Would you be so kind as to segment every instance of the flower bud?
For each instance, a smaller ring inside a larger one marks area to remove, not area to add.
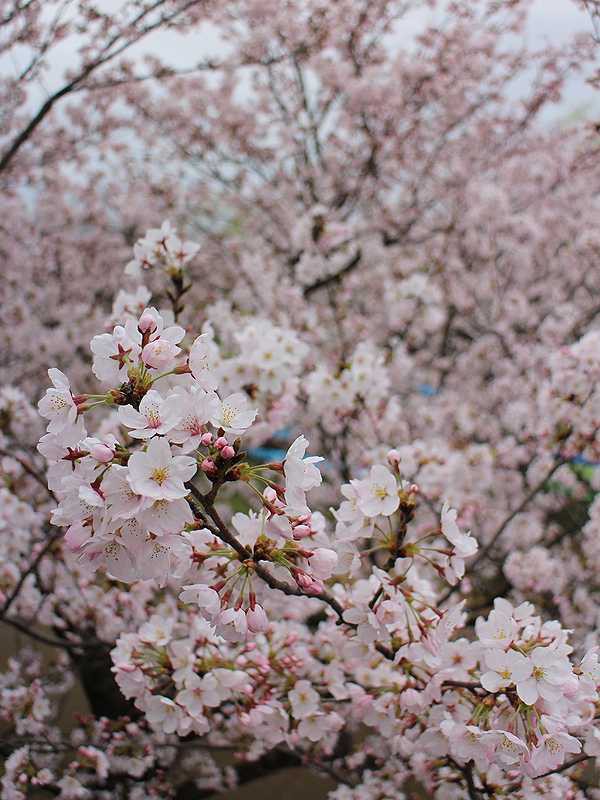
[[[100,463],[107,463],[111,461],[114,456],[114,452],[107,444],[103,443],[98,443],[91,448],[90,453],[91,457]]]
[[[226,446],[222,448],[221,453],[222,458],[227,460],[232,458],[235,456],[235,452],[234,448],[230,445],[226,445]]]
[[[141,316],[138,323],[138,329],[142,334],[147,333],[151,333],[155,331],[157,327],[155,318],[148,312],[144,312]]]
[[[399,464],[400,460],[400,453],[395,449],[391,449],[387,454],[387,459],[391,466],[395,467]]]
[[[265,632],[268,628],[269,622],[266,614],[261,605],[256,604],[253,609],[248,609],[246,612],[246,618],[248,629],[254,633]]]
[[[220,450],[229,445],[228,439],[223,436],[220,436],[214,443],[216,448]]]
[[[141,358],[146,366],[157,369],[164,370],[172,366],[174,360],[180,349],[178,347],[167,340],[159,338],[145,345],[142,351]]]
[[[293,576],[296,582],[301,589],[307,589],[312,584],[312,580],[310,576],[306,573],[302,571],[298,570],[293,570]]]
[[[218,470],[213,460],[209,458],[207,458],[202,461],[200,465],[200,469],[207,474],[213,474]]]
[[[206,432],[201,436],[201,440],[202,445],[206,446],[210,446],[212,444],[213,440],[213,436],[210,432]]]
[[[296,540],[300,540],[310,535],[312,531],[311,530],[310,526],[301,524],[296,526],[293,530],[293,538]]]
[[[315,579],[312,579],[309,586],[306,587],[305,590],[307,594],[318,595],[322,594],[325,590],[324,585],[319,581]]]
[[[329,578],[337,564],[338,558],[336,551],[326,548],[317,548],[309,560],[310,568],[318,578],[325,579]]]

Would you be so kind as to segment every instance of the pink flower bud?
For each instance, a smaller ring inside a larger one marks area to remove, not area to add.
[[[307,589],[311,585],[312,581],[311,577],[306,573],[298,570],[294,570],[293,575],[294,578],[299,587],[303,589]]]
[[[235,452],[234,448],[230,445],[227,445],[221,449],[221,457],[227,460],[232,458],[235,456]]]
[[[155,331],[157,326],[156,321],[152,315],[148,312],[144,312],[141,316],[138,323],[138,328],[141,333],[151,333]]]
[[[297,525],[293,530],[293,538],[296,540],[300,540],[310,535],[312,531],[310,527],[306,525]]]
[[[207,474],[212,474],[217,471],[216,465],[212,459],[207,458],[202,461],[200,465],[200,469]]]
[[[295,569],[292,574],[298,586],[308,594],[313,594],[317,595],[322,593],[324,591],[324,587],[322,583],[316,579],[301,570]]]
[[[93,446],[90,451],[90,454],[92,458],[101,463],[107,463],[111,461],[114,456],[114,451],[107,445],[103,443],[100,443]]]
[[[274,503],[277,498],[277,494],[272,487],[266,487],[263,492],[263,496],[265,500],[269,503]]]
[[[338,558],[336,552],[327,548],[317,548],[314,552],[309,561],[311,569],[318,578],[326,579],[330,577],[337,563]]]
[[[247,626],[250,631],[254,633],[265,632],[268,628],[269,625],[267,616],[261,605],[256,604],[253,609],[248,609],[246,613]]]
[[[228,446],[229,442],[228,441],[225,437],[221,436],[215,441],[215,447],[220,450],[227,446]]]
[[[201,441],[202,445],[207,446],[211,445],[213,441],[213,435],[209,432],[205,432],[201,437]]]
[[[324,586],[319,580],[312,579],[309,586],[307,586],[305,590],[307,594],[318,595],[322,594],[325,590]]]
[[[159,338],[147,344],[143,349],[141,356],[143,361],[146,366],[157,369],[164,370],[172,366],[174,360],[179,352],[180,348],[165,339]]]
[[[387,454],[387,459],[391,466],[396,466],[400,463],[400,455],[396,449],[391,449]]]

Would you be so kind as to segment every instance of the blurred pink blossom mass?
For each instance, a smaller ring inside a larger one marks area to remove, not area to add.
[[[600,754],[600,268],[599,60],[600,4],[594,0],[422,2],[408,0],[0,0],[0,621],[8,655],[0,668],[0,800],[52,797],[190,800],[236,794],[248,786],[268,797],[267,779],[293,766],[298,787],[334,800],[582,800],[600,797],[595,760]]]

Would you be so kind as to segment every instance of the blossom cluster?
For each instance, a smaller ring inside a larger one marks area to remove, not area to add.
[[[10,4],[2,19],[0,178],[2,280],[0,422],[0,623],[12,657],[0,677],[0,797],[15,800],[39,794],[70,798],[182,798],[216,794],[293,765],[335,781],[334,800],[430,797],[439,800],[581,800],[597,798],[600,484],[598,430],[598,132],[583,112],[553,125],[562,88],[583,79],[599,86],[591,35],[530,50],[526,2],[411,3],[394,0],[240,0],[234,4],[184,0],[36,1]],[[160,32],[187,42],[173,61]],[[44,659],[31,658],[21,641],[44,648]],[[185,64],[190,41],[205,55]]]
[[[318,365],[301,387],[296,377],[310,351],[300,337],[271,323],[249,323],[220,337],[209,323],[197,334],[177,322],[179,297],[172,312],[149,305],[149,294],[142,288],[119,296],[112,330],[91,338],[92,370],[102,390],[77,393],[61,370],[49,369],[51,382],[38,407],[48,426],[37,447],[47,462],[48,487],[56,501],[49,521],[66,530],[61,542],[66,567],[91,591],[95,581],[132,585],[130,602],[118,591],[121,621],[114,627],[113,672],[119,688],[153,735],[172,743],[191,736],[207,740],[207,747],[234,747],[253,761],[282,746],[319,768],[326,762],[374,790],[414,774],[433,789],[468,775],[476,790],[527,791],[528,782],[561,768],[568,759],[595,757],[597,733],[592,723],[600,674],[594,647],[578,662],[561,624],[540,618],[531,603],[496,598],[488,618],[478,618],[468,639],[464,602],[448,601],[461,586],[469,565],[485,555],[477,538],[465,529],[477,519],[464,487],[459,511],[444,498],[444,484],[459,458],[440,445],[436,454],[419,440],[393,448],[372,447],[355,476],[340,486],[341,503],[315,511],[313,497],[332,498],[327,461],[308,452],[308,438],[298,434],[279,460],[256,464],[247,450],[271,431],[269,416],[285,393],[331,396],[323,415],[329,437],[350,421],[357,436],[365,421],[392,408],[386,398],[392,366],[367,345],[358,345],[350,361],[333,380]],[[516,590],[545,589],[540,577],[525,578],[517,556],[504,567]],[[335,755],[342,733],[364,727],[369,731],[366,747]],[[493,482],[490,453],[473,445],[465,456],[479,466],[481,482]],[[166,224],[145,243],[166,250],[175,232]],[[66,613],[57,604],[42,615],[60,630]],[[17,772],[32,756],[26,744],[12,755]],[[40,596],[34,575],[26,578],[30,603]],[[4,579],[8,590],[18,583],[18,571]],[[149,602],[155,587],[165,594],[160,602]],[[244,510],[231,510],[235,498],[243,498]],[[60,580],[60,572],[46,569],[46,579]],[[390,762],[397,764],[395,778],[388,774]],[[175,275],[185,281],[184,263]]]

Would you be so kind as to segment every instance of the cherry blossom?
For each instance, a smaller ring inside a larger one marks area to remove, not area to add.
[[[146,451],[133,453],[128,463],[128,481],[133,491],[141,496],[155,500],[166,500],[171,501],[186,497],[188,491],[184,485],[186,481],[192,478],[196,469],[196,462],[192,457],[173,455],[167,439],[157,438],[151,441]]]
[[[168,797],[224,793],[281,767],[300,765],[334,781],[333,800],[366,800],[415,794],[454,800],[577,800],[595,794],[593,760],[600,755],[598,637],[600,486],[600,340],[597,295],[597,132],[585,113],[552,122],[573,80],[599,86],[592,35],[530,49],[526,3],[400,3],[384,0],[201,3],[179,0],[65,3],[17,3],[4,15],[0,179],[3,183],[3,383],[0,392],[0,619],[24,641],[1,669],[0,700],[4,748],[2,795]],[[186,46],[172,59],[162,33],[212,51],[186,62]],[[87,696],[87,710],[59,725],[72,686]]]
[[[120,406],[118,411],[120,423],[130,428],[129,435],[134,438],[141,439],[149,439],[156,435],[165,435],[175,427],[180,420],[181,413],[178,405],[172,396],[164,398],[156,390],[150,390],[145,394],[140,403],[138,411],[130,405]]]
[[[68,378],[58,369],[52,368],[47,371],[54,388],[48,389],[38,404],[38,408],[41,415],[49,420],[48,429],[49,433],[59,433],[67,427],[75,423],[77,416],[77,405],[72,395]]]

